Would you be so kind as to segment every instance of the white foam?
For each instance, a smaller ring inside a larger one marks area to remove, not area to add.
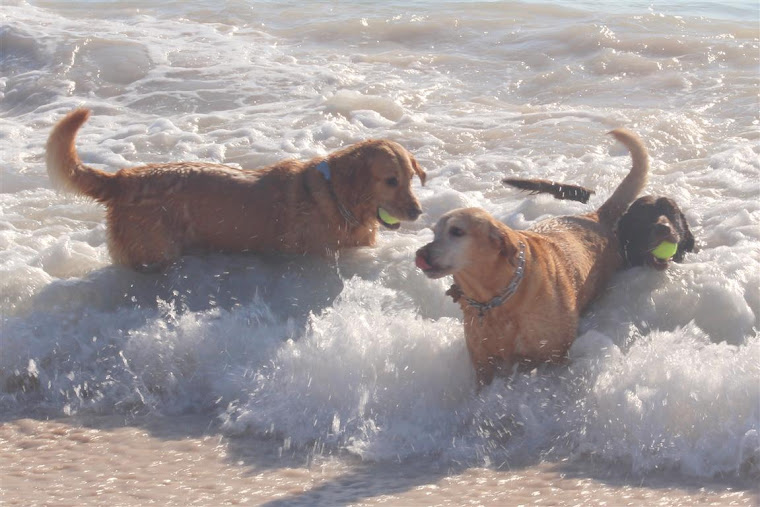
[[[713,343],[693,325],[673,332],[652,332],[636,341],[625,355],[616,354],[611,361],[607,355],[584,403],[585,418],[579,450],[629,462],[637,472],[661,467],[675,467],[688,475],[705,476],[736,471],[738,462],[750,465],[757,457],[757,449],[748,449],[745,438],[757,429],[758,408],[760,364],[756,360],[760,351],[760,341],[755,337],[738,347],[722,343]]]
[[[403,116],[404,112],[403,108],[393,101],[382,96],[372,96],[345,90],[341,90],[325,102],[325,111],[332,113],[337,113],[349,117],[357,114],[364,110],[368,110],[376,112],[381,117],[391,121],[397,121]],[[388,126],[393,123],[381,122],[380,124],[370,125],[366,125],[371,128],[381,126]]]

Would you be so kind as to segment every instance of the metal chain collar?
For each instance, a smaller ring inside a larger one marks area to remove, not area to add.
[[[525,245],[521,240],[519,243],[518,265],[512,279],[507,287],[499,294],[487,302],[483,303],[467,297],[464,298],[468,305],[478,310],[481,323],[486,312],[503,304],[515,294],[523,278],[525,270]]]

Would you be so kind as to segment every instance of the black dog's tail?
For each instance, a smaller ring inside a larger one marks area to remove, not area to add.
[[[548,180],[538,179],[504,178],[501,183],[523,190],[528,191],[532,194],[547,193],[552,195],[556,198],[562,200],[569,200],[587,203],[591,195],[595,193],[593,190],[577,185],[553,182]]]

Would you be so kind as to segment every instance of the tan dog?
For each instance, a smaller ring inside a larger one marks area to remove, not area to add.
[[[630,150],[633,161],[633,168],[610,198],[595,212],[583,215],[561,217],[543,221],[528,231],[514,231],[484,211],[471,208],[454,210],[441,217],[434,229],[434,240],[417,251],[416,265],[431,279],[453,274],[455,284],[453,294],[463,310],[466,341],[480,386],[491,383],[498,360],[508,367],[517,360],[556,361],[564,358],[576,335],[580,314],[604,288],[612,275],[623,263],[614,229],[617,220],[644,187],[648,172],[648,157],[646,149],[636,135],[623,129],[610,132]]]
[[[424,184],[426,175],[412,155],[397,143],[385,140],[372,140],[356,144],[321,159],[306,162],[288,160],[257,170],[241,170],[222,165],[194,162],[155,164],[121,170],[112,174],[81,164],[74,145],[76,133],[89,116],[89,110],[77,108],[56,125],[48,140],[46,157],[48,172],[53,182],[67,189],[93,198],[107,206],[108,244],[113,261],[141,270],[161,269],[192,248],[231,252],[278,252],[298,254],[326,254],[343,248],[374,245],[378,221],[391,229],[399,227],[398,220],[414,221],[421,213],[421,207],[410,187],[415,173]]]

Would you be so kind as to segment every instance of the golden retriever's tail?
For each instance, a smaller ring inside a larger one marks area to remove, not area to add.
[[[89,109],[79,108],[68,113],[53,129],[48,139],[46,150],[46,161],[48,174],[55,187],[89,196],[101,202],[107,202],[112,198],[115,190],[114,181],[114,175],[89,167],[81,163],[75,148],[75,140],[77,132],[89,117],[90,113]]]
[[[598,209],[598,213],[600,222],[609,226],[613,226],[643,189],[647,182],[649,166],[649,159],[647,150],[640,138],[635,133],[623,128],[618,128],[609,133],[624,145],[631,153],[632,167],[629,173],[606,202]]]

